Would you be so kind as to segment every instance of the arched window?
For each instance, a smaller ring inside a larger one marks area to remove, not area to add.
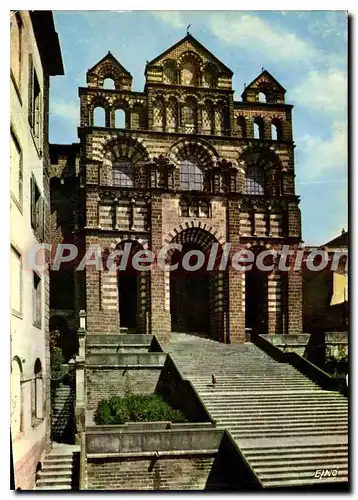
[[[271,127],[271,136],[272,140],[281,140],[282,138],[282,125],[280,121],[278,120],[272,120]]]
[[[114,162],[113,167],[113,186],[122,187],[133,187],[133,166],[131,161],[127,158],[123,157],[124,158],[119,158]]]
[[[32,417],[33,423],[37,420],[41,420],[43,417],[43,394],[42,367],[41,362],[38,357],[35,362],[34,369],[34,377],[32,387]]]
[[[237,120],[238,131],[239,133],[239,137],[244,138],[248,137],[247,136],[246,120],[244,116],[239,116]]]
[[[12,438],[16,437],[18,433],[22,431],[22,391],[21,387],[22,367],[20,359],[17,356],[13,358],[11,365],[11,424]]]
[[[248,167],[246,173],[246,194],[255,195],[264,195],[265,189],[264,190],[265,182],[265,175],[263,170],[259,167],[254,165]]]
[[[197,114],[196,103],[195,99],[188,98],[185,103],[182,109],[182,126],[187,133],[195,132],[196,128],[197,118]]]
[[[154,103],[153,110],[153,127],[157,130],[162,131],[164,130],[165,118],[165,104],[163,98],[157,98]]]
[[[99,106],[98,106],[94,108],[93,115],[93,125],[99,127],[105,127],[106,125],[105,113],[105,109]]]
[[[191,190],[202,191],[204,186],[203,173],[201,169],[193,159],[187,159],[180,162],[180,190]]]
[[[115,88],[115,83],[113,79],[111,78],[105,78],[103,82],[103,88],[105,89],[114,90]]]
[[[168,61],[164,64],[163,75],[163,82],[169,84],[176,84],[177,82],[177,70],[175,61]]]
[[[261,91],[260,93],[259,91],[258,97],[258,101],[261,102],[265,103],[267,102],[267,98],[265,93]]]
[[[254,138],[257,139],[264,139],[264,122],[262,118],[258,117],[254,119]]]
[[[202,82],[204,87],[208,87],[212,88],[217,86],[217,71],[215,67],[215,66],[208,64],[205,68],[203,74],[203,82]]]
[[[116,109],[115,114],[115,128],[126,128],[126,118],[125,111],[122,109]]]
[[[167,115],[166,124],[168,131],[176,131],[177,129],[177,100],[174,98],[170,98],[168,102],[167,109]]]
[[[190,86],[194,86],[198,85],[198,72],[196,66],[190,61],[186,61],[183,66],[181,72],[181,81],[182,85]]]
[[[215,121],[214,108],[212,101],[206,101],[203,109],[202,118],[202,126],[203,132],[209,134],[213,134],[214,132],[214,125]]]

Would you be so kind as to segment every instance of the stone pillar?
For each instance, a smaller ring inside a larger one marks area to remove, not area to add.
[[[267,315],[268,325],[268,329],[267,333],[272,335],[282,333],[282,283],[281,276],[280,272],[274,269],[267,277],[267,288],[268,308]]]
[[[227,275],[227,288],[226,292],[228,296],[228,339],[230,343],[241,343],[245,342],[245,317],[242,308],[243,284],[242,272],[233,268],[232,263],[232,258],[234,254],[242,249],[239,236],[240,230],[240,217],[239,206],[236,200],[228,200],[228,215],[227,219],[228,229],[228,240],[231,244],[230,248]]]
[[[166,303],[166,272],[160,268],[157,264],[153,264],[151,272],[150,287],[150,334],[157,335],[160,340],[167,341],[170,339],[171,329],[170,310]],[[160,194],[153,194],[151,206],[151,219],[152,223],[151,230],[151,250],[157,255],[163,245],[162,240],[162,200]]]
[[[294,255],[287,258],[290,268],[287,272],[287,334],[302,334],[303,330],[302,329],[302,273],[300,268],[297,272],[293,268],[293,264],[295,259]],[[297,250],[294,246],[293,249]]]
[[[80,326],[78,330],[79,350],[78,354],[76,357],[76,390],[75,413],[75,427],[76,444],[79,444],[81,433],[85,431],[85,422],[86,400],[86,391],[85,368],[85,357],[86,325],[86,312],[82,309],[79,313],[80,321]]]

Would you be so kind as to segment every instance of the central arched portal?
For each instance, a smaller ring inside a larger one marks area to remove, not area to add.
[[[212,277],[208,271],[202,269],[191,271],[186,269],[183,265],[182,257],[188,252],[203,252],[199,245],[187,243],[183,247],[182,252],[175,252],[172,258],[171,265],[178,264],[178,269],[171,272],[170,287],[170,306],[172,330],[179,332],[196,332],[202,334],[210,334],[210,281]],[[194,264],[196,259],[194,255],[190,260]]]
[[[170,273],[170,303],[171,325],[172,332],[182,332],[205,336],[218,340],[224,341],[224,312],[226,303],[223,291],[225,278],[223,271],[217,270],[221,257],[221,246],[215,238],[210,233],[199,228],[191,228],[181,232],[173,239],[172,243],[178,243],[182,245],[181,250],[174,250],[170,256],[170,264],[173,268]]]

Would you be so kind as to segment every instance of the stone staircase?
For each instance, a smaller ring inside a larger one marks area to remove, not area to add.
[[[62,442],[73,443],[73,430],[74,406],[75,392],[70,381],[67,383],[60,383],[56,390],[55,398],[52,407],[52,423],[51,427],[52,431],[52,440],[56,442]]]
[[[190,380],[218,427],[227,429],[241,450],[246,460],[264,488],[300,487],[310,485],[314,486],[337,483],[347,483],[348,477],[348,399],[337,392],[324,390],[288,363],[278,363],[254,344],[226,345],[207,339],[185,334],[172,334],[171,343],[163,345],[165,351],[169,352],[176,365],[186,379]],[[212,385],[212,373],[216,378],[216,385]]]
[[[53,447],[44,460],[43,466],[37,477],[35,490],[77,490],[79,481],[79,460],[80,446],[54,443]]]

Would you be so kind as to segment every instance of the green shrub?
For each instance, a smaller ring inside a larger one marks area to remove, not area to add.
[[[177,422],[187,422],[185,416],[180,410],[170,407],[158,394],[140,395],[128,394],[123,397],[113,397],[109,400],[104,400],[100,401],[94,415],[94,420],[97,425],[123,424],[127,422],[166,421]]]

